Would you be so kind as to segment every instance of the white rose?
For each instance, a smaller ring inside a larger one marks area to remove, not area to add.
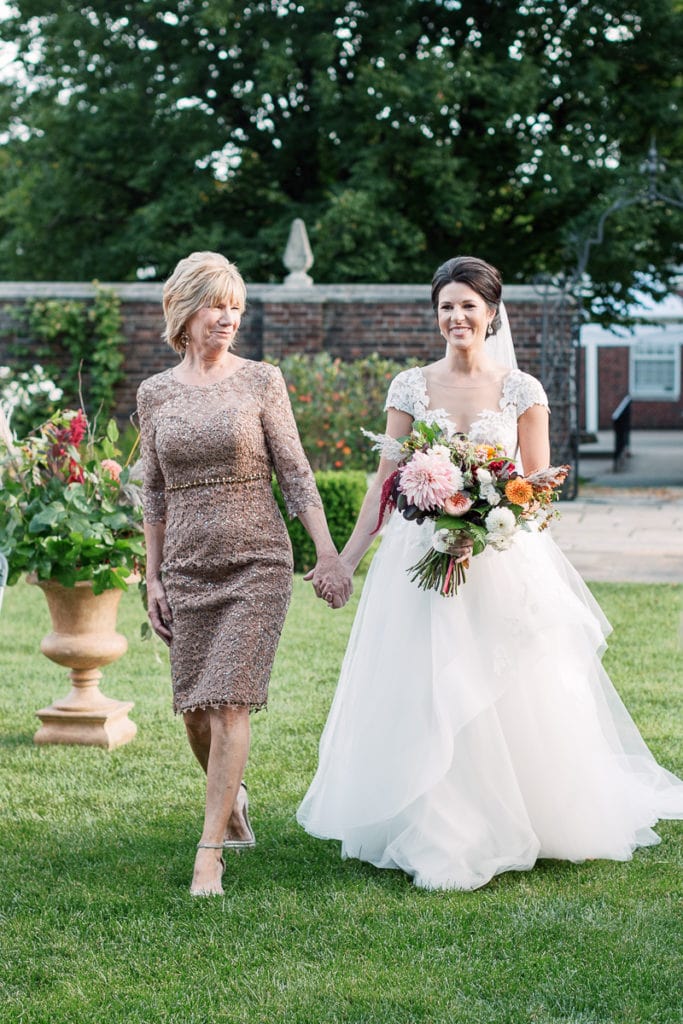
[[[479,468],[477,471],[477,479],[481,486],[486,486],[492,484],[493,478],[491,472],[483,468]]]
[[[444,445],[440,444],[435,444],[431,449],[432,452],[450,461],[451,457],[451,453],[448,447]]]
[[[511,510],[507,508],[495,508],[486,516],[485,521],[486,528],[489,533],[508,535],[512,534],[516,528],[516,522],[515,517]]]

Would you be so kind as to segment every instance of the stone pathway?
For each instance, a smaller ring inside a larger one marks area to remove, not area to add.
[[[592,487],[582,487],[578,500],[559,503],[560,517],[550,527],[554,538],[569,560],[587,581],[658,583],[683,583],[683,487],[662,488]]]

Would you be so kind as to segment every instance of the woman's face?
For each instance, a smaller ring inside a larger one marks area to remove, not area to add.
[[[192,344],[196,347],[204,350],[229,349],[232,345],[240,325],[241,319],[241,307],[235,299],[224,300],[221,304],[201,307],[187,322],[186,329]]]
[[[457,350],[465,350],[475,347],[483,346],[487,329],[495,315],[480,294],[463,282],[450,282],[441,289],[438,297],[437,316],[440,331],[450,347]]]

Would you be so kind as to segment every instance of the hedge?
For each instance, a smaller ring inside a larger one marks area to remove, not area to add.
[[[344,546],[352,531],[367,489],[367,473],[356,470],[341,470],[337,471],[316,471],[315,476],[316,482],[323,504],[331,535],[338,551]],[[279,486],[274,479],[273,484],[274,493],[286,523],[293,549],[295,572],[306,572],[316,564],[315,548],[307,533],[298,518],[290,519],[287,513]]]

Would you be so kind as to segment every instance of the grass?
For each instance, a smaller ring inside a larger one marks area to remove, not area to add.
[[[42,593],[23,584],[7,592],[0,619],[0,1024],[206,1024],[527,1024],[672,1024],[683,1021],[680,920],[683,825],[661,822],[662,845],[637,852],[631,862],[541,863],[531,872],[502,875],[476,893],[430,893],[414,889],[402,874],[339,859],[338,844],[316,841],[299,830],[293,815],[315,767],[317,741],[327,712],[355,605],[333,614],[298,580],[272,682],[270,711],[253,718],[253,744],[248,775],[258,847],[229,861],[224,899],[192,901],[187,892],[202,813],[203,780],[189,753],[181,723],[171,715],[165,650],[136,639],[142,615],[136,594],[124,595],[118,622],[131,641],[129,653],[104,671],[103,690],[110,696],[134,700],[138,735],[131,744],[110,753],[91,748],[34,746],[35,711],[66,692],[65,673],[37,651],[49,623]],[[592,587],[616,628],[605,663],[656,756],[671,770],[683,773],[680,618],[682,587],[604,584]]]

